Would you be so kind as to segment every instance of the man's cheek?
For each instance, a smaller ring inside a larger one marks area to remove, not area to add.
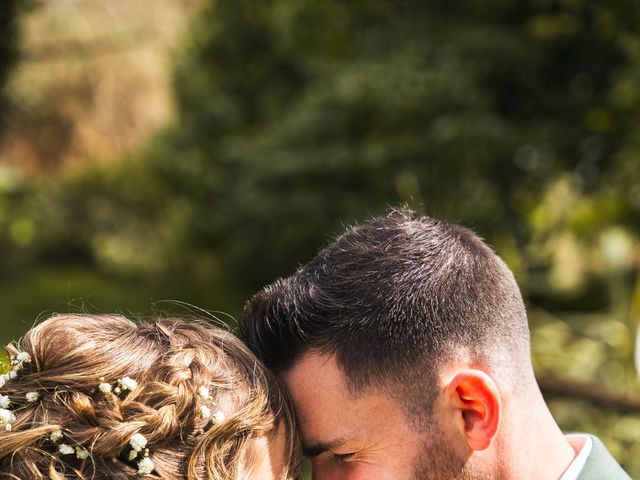
[[[328,461],[329,462],[314,462],[312,470],[313,474],[313,480],[378,480],[378,478],[372,470],[371,466],[357,463],[347,463],[339,464]]]

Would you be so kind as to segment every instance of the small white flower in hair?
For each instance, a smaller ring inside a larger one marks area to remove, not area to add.
[[[132,436],[129,442],[131,446],[134,450],[138,452],[143,450],[146,446],[148,442],[146,438],[145,438],[142,434],[138,433]]]
[[[104,393],[111,393],[112,389],[112,385],[108,383],[100,383],[99,386],[99,390]]]
[[[64,444],[60,444],[58,448],[59,452],[63,455],[71,455],[75,453],[75,449],[71,446],[63,443]]]
[[[12,370],[5,375],[5,376],[7,379],[8,380],[12,380],[16,378],[17,378],[17,372],[13,370]]]
[[[0,408],[0,425],[4,425],[5,426],[5,430],[10,431],[11,431],[12,427],[12,423],[15,422],[16,418],[14,414],[10,411],[4,408]]]
[[[31,391],[32,392],[28,392],[25,396],[28,402],[32,402],[30,403],[36,402],[39,398],[39,394],[40,393]]]
[[[52,441],[57,443],[58,442],[63,439],[63,434],[61,430],[57,430],[50,433],[49,438]]]
[[[128,459],[130,461],[134,460],[138,456],[139,452],[133,449],[129,452]]]
[[[224,413],[221,411],[217,411],[214,415],[213,417],[215,422],[218,423],[222,423],[225,419],[226,418]]]
[[[200,408],[200,413],[202,417],[206,419],[210,418],[212,413],[209,407],[205,405],[201,405]]]
[[[203,385],[199,387],[197,392],[199,397],[202,399],[206,400],[210,398],[210,394],[209,389],[205,386]]]
[[[153,472],[154,468],[154,464],[152,460],[148,457],[144,457],[139,463],[138,461],[138,474],[141,475],[147,475]]]
[[[81,460],[83,460],[89,457],[89,451],[82,447],[76,447],[75,449],[76,457]]]
[[[1,408],[5,409],[9,407],[11,402],[9,397],[5,395],[0,395],[0,408]]]
[[[124,390],[133,390],[137,388],[138,384],[135,380],[127,376],[125,376],[120,380],[121,388]]]
[[[4,387],[8,379],[6,375],[2,374],[1,376],[0,374],[0,388]]]
[[[23,352],[18,353],[18,354],[15,358],[16,361],[22,363],[29,363],[31,362],[31,358],[29,354],[28,353],[23,351]]]

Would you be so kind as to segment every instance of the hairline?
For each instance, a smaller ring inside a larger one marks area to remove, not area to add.
[[[458,365],[483,371],[492,378],[501,382],[506,382],[513,388],[518,388],[524,385],[518,380],[519,374],[514,374],[511,362],[506,362],[506,368],[511,374],[504,373],[504,355],[511,356],[509,350],[499,345],[483,345],[487,348],[482,353],[477,349],[452,340],[441,351],[447,353],[441,353],[436,360],[425,355],[421,356],[415,362],[416,366],[406,369],[404,375],[393,378],[392,370],[373,373],[363,382],[358,382],[349,371],[348,366],[341,361],[338,350],[314,345],[308,345],[298,353],[288,367],[278,372],[278,376],[286,375],[299,365],[308,356],[315,355],[334,360],[336,366],[344,378],[348,394],[354,401],[370,394],[381,394],[395,401],[401,408],[410,425],[418,432],[424,432],[428,426],[424,423],[430,419],[435,400],[440,392],[439,386],[443,375],[449,368]],[[423,368],[419,366],[429,363],[430,368]]]

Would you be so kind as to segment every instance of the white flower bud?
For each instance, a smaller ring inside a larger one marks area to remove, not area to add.
[[[135,380],[127,376],[124,376],[120,381],[121,387],[126,390],[133,390],[137,388],[138,384]]]
[[[0,408],[2,408],[7,409],[10,405],[11,402],[9,397],[4,395],[0,395]]]
[[[218,423],[222,423],[225,419],[226,418],[224,413],[221,411],[217,411],[214,415],[213,417],[215,422]]]
[[[61,430],[56,430],[49,435],[49,439],[52,441],[57,443],[58,442],[63,439],[63,434]]]
[[[147,444],[147,440],[142,434],[138,433],[131,437],[130,442],[129,442],[131,446],[135,451],[139,451],[143,450],[146,446]]]
[[[108,383],[100,383],[99,386],[99,390],[104,393],[110,393],[112,390],[112,385]]]
[[[139,462],[138,463],[138,474],[141,475],[147,475],[153,472],[154,468],[154,464],[152,460],[150,458],[146,457]]]
[[[75,450],[77,459],[83,460],[89,457],[89,451],[82,447],[76,447]]]
[[[37,401],[39,398],[39,393],[37,392],[28,392],[25,396],[27,400],[27,401],[32,403]]]
[[[15,360],[21,363],[29,363],[31,362],[31,358],[29,354],[26,352],[20,352],[15,358]]]
[[[200,413],[202,417],[206,419],[210,418],[212,413],[209,407],[205,405],[201,405],[200,408]]]
[[[58,448],[59,452],[63,455],[71,455],[75,453],[75,449],[71,446],[63,443],[64,444],[60,444]]]
[[[203,385],[198,388],[198,396],[202,398],[203,399],[208,399],[210,394],[209,389],[205,386]]]
[[[0,408],[0,425],[5,425],[13,423],[16,419],[15,415],[10,411],[4,408]]]

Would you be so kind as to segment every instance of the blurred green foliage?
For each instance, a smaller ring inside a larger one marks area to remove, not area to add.
[[[402,204],[466,224],[478,229],[508,260],[531,295],[539,301],[600,307],[608,305],[607,244],[623,251],[622,269],[632,266],[633,242],[640,216],[637,126],[640,99],[630,79],[638,77],[640,46],[637,31],[638,12],[629,1],[614,1],[601,6],[579,1],[496,2],[490,9],[482,2],[392,1],[387,0],[306,2],[280,0],[276,2],[238,1],[203,2],[175,59],[174,87],[177,118],[136,156],[114,165],[92,168],[50,181],[3,178],[2,233],[6,248],[19,253],[4,258],[5,268],[48,260],[86,263],[114,273],[150,278],[184,273],[223,284],[243,297],[279,275],[288,273],[348,224],[385,211],[388,205]],[[571,254],[595,257],[581,266],[572,265]]]
[[[20,335],[37,314],[53,309],[145,311],[158,299],[173,298],[238,314],[244,299],[261,286],[292,271],[349,224],[386,211],[389,205],[406,204],[420,211],[466,224],[482,233],[514,270],[530,305],[537,372],[602,385],[614,392],[640,394],[632,361],[635,330],[640,323],[639,250],[637,236],[640,223],[640,13],[631,1],[543,0],[452,1],[375,0],[304,2],[297,1],[205,0],[195,15],[174,61],[175,121],[158,134],[134,157],[50,179],[25,179],[0,170],[0,294],[4,340]],[[589,430],[601,435],[632,475],[640,476],[638,416],[598,410],[587,403],[551,397],[553,411],[565,429]]]
[[[402,202],[435,215],[451,218],[479,229],[501,250],[507,248],[522,277],[534,270],[551,268],[550,252],[538,247],[560,232],[591,241],[609,225],[621,225],[634,230],[639,223],[636,141],[639,102],[627,80],[632,72],[637,75],[637,12],[629,2],[609,2],[606,6],[585,2],[495,2],[490,9],[482,2],[403,1],[303,2],[281,0],[277,2],[208,2],[197,16],[176,67],[175,84],[179,117],[174,127],[151,148],[148,159],[192,209],[191,233],[198,244],[217,252],[226,272],[241,287],[251,291],[305,259],[345,224]],[[547,283],[525,278],[537,292]]]

